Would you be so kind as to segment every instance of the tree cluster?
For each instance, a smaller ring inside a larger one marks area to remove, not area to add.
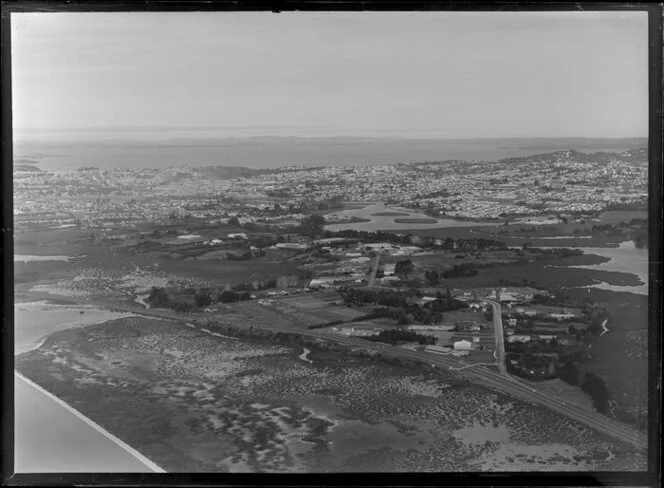
[[[416,342],[423,345],[431,345],[435,344],[437,340],[435,337],[418,334],[412,331],[401,329],[392,329],[390,330],[383,330],[378,335],[365,337],[368,340],[378,342],[388,343],[394,345],[398,344],[400,342]]]
[[[604,381],[594,373],[590,372],[585,374],[584,381],[581,386],[582,390],[589,394],[592,398],[593,404],[596,410],[601,413],[606,413],[609,405],[609,394]]]
[[[458,265],[455,265],[450,269],[443,272],[442,275],[445,278],[453,278],[474,276],[478,274],[478,271],[473,263],[463,263]]]
[[[163,308],[168,307],[170,301],[169,296],[165,289],[157,287],[153,287],[148,298],[148,302],[154,307],[159,308]]]
[[[319,236],[323,233],[323,229],[325,224],[325,218],[320,215],[311,215],[303,219],[298,228],[298,232],[303,235],[313,238],[315,238]]]
[[[239,292],[228,290],[224,290],[218,297],[218,301],[222,303],[231,303],[245,300],[249,300],[251,297],[251,293],[248,291]]]
[[[442,312],[453,311],[470,307],[469,306],[468,303],[464,301],[449,297],[445,297],[441,294],[436,300],[430,301],[423,306],[435,312]]]
[[[395,266],[395,274],[400,275],[408,275],[414,271],[414,263],[409,259],[407,260],[402,260],[397,262]]]
[[[427,281],[427,285],[430,286],[437,286],[440,280],[440,277],[438,272],[434,270],[435,271],[426,271],[425,274],[425,280]]]

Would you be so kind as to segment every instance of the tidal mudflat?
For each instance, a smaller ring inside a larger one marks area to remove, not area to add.
[[[366,207],[348,209],[329,214],[328,218],[333,220],[357,218],[369,221],[356,222],[348,221],[348,222],[326,225],[325,229],[333,232],[345,230],[372,231],[383,230],[395,230],[433,228],[496,225],[495,223],[485,222],[476,222],[447,219],[434,219],[422,213],[418,213],[402,207],[389,207],[382,203],[366,204]]]
[[[18,356],[17,369],[169,471],[264,472],[562,470],[643,470],[646,462],[644,454],[552,412],[449,377],[374,362],[348,361],[311,352],[312,364],[297,358],[303,350],[295,346],[215,337],[176,323],[132,316],[84,328],[61,331],[49,336],[40,348]]]
[[[14,308],[14,316],[15,354],[19,354],[28,350],[37,345],[43,338],[52,333],[61,330],[98,323],[102,323],[110,320],[130,316],[130,313],[113,312],[98,308],[92,305],[60,304],[42,300],[27,302],[16,302]]]

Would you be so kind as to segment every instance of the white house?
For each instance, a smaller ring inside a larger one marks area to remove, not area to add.
[[[390,276],[395,274],[396,264],[394,263],[388,263],[384,265],[383,266],[384,275],[386,276]]]
[[[465,340],[461,340],[461,341],[454,342],[454,350],[468,351],[472,350],[472,343],[469,341]]]
[[[508,336],[508,342],[512,343],[515,342],[519,342],[523,343],[532,341],[531,340],[531,336],[527,335],[518,335],[516,334]]]
[[[560,321],[567,319],[575,318],[575,314],[569,313],[552,313],[551,312],[550,317]]]

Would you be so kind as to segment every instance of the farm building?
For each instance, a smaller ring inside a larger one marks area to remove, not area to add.
[[[487,303],[485,302],[472,302],[469,304],[469,308],[474,311],[478,311],[483,310],[481,311],[486,311],[487,307]]]
[[[509,343],[519,342],[523,343],[532,341],[531,340],[531,336],[529,335],[519,335],[515,334],[514,335],[510,335],[507,339]]]
[[[454,342],[454,350],[461,351],[470,351],[472,348],[472,343],[469,341],[465,340],[461,340],[461,341]]]
[[[287,276],[279,276],[277,279],[277,287],[280,288],[298,287],[300,283],[300,278],[296,275],[289,275]]]
[[[440,353],[447,354],[451,352],[451,349],[448,347],[443,347],[430,345],[425,347],[425,351],[430,352]]]
[[[552,313],[551,312],[550,317],[560,321],[573,318],[577,315],[570,313]]]
[[[454,330],[454,326],[450,325],[413,325],[409,326],[410,331],[411,330],[427,330],[446,331],[450,331]]]
[[[301,250],[305,250],[309,248],[310,247],[308,244],[304,243],[276,243],[275,247],[280,249]]]
[[[312,279],[309,284],[309,287],[314,288],[318,288],[320,287],[325,288],[333,285],[339,279],[330,275],[329,277],[320,277]]]

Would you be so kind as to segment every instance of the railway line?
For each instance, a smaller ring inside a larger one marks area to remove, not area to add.
[[[622,424],[585,407],[566,403],[538,390],[534,387],[499,371],[495,371],[484,365],[460,369],[460,359],[437,354],[412,350],[358,338],[343,336],[327,332],[321,329],[307,329],[305,324],[300,320],[296,320],[273,308],[268,309],[251,302],[239,302],[228,307],[244,315],[258,327],[267,328],[272,331],[288,333],[322,339],[350,346],[387,354],[424,363],[452,374],[458,374],[521,400],[540,405],[585,425],[601,433],[628,443],[640,449],[647,449],[647,436],[626,425]],[[87,304],[94,304],[103,308],[132,312],[141,315],[174,320],[205,333],[214,334],[207,328],[212,321],[212,317],[182,313],[178,313],[162,309],[146,309],[139,306],[125,303],[116,303],[72,297],[65,297],[65,301]],[[63,300],[63,298],[43,293],[30,293],[34,298]]]

